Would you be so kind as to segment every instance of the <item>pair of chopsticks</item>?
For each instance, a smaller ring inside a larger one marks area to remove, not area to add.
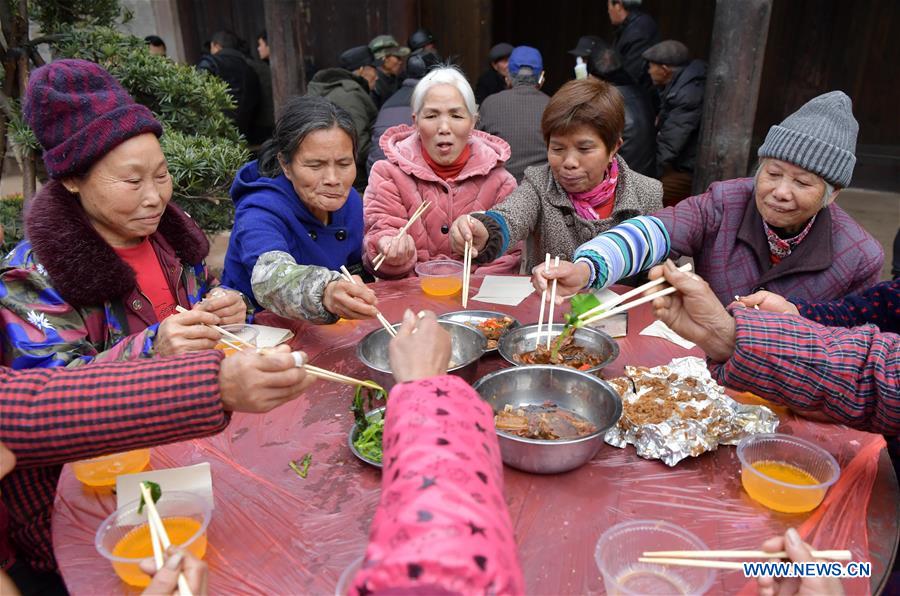
[[[344,384],[362,386],[374,389],[382,389],[380,386],[370,381],[361,380],[307,364],[301,364],[298,353],[294,353],[295,364],[299,367],[304,368],[309,375],[319,379],[331,381]],[[206,325],[222,335],[221,342],[238,351],[244,351],[248,349],[254,351],[257,349],[254,345],[247,343],[238,336],[219,326],[215,325]],[[188,310],[179,305],[175,307],[178,312],[188,312]]]
[[[740,559],[745,561],[752,559],[788,559],[786,551],[769,552],[760,550],[713,550],[705,551],[699,550],[697,551],[653,551],[643,552],[638,561],[644,563],[651,563],[665,565],[736,570],[743,570],[743,563],[736,561],[724,561],[714,560],[714,558],[725,559]],[[811,555],[816,558],[837,561],[851,561],[852,553],[848,550],[826,550],[818,551],[812,550]]]
[[[378,320],[389,334],[393,337],[396,337],[397,333],[389,321],[385,318],[381,312],[376,309],[376,316]],[[343,278],[351,284],[357,285],[357,281],[352,276],[346,266],[342,265],[340,268]]]
[[[549,315],[547,321],[547,328],[546,349],[551,349],[552,329],[557,288],[557,281],[555,278],[552,283],[551,293],[549,305]],[[547,299],[547,289],[545,288],[542,293],[537,332],[537,344],[540,344],[545,306]],[[544,272],[549,272],[551,257],[550,253],[546,253],[545,266]],[[560,262],[560,257],[556,256],[553,266],[558,266]]]
[[[430,201],[424,201],[416,210],[405,225],[400,229],[398,234],[395,238],[395,240],[400,240],[407,232],[410,227],[422,214],[430,205]],[[385,256],[382,252],[373,260],[374,271],[378,271],[379,267],[384,263]]]
[[[579,319],[582,325],[587,325],[625,311],[645,303],[650,302],[657,298],[675,293],[677,288],[670,287],[625,304],[622,303],[653,288],[666,283],[665,277],[662,277],[642,285],[605,303],[599,305],[579,315]],[[692,271],[692,263],[687,263],[677,269],[683,272]]]
[[[162,569],[165,561],[164,554],[171,545],[167,532],[153,500],[149,489],[144,481],[139,484],[145,507],[147,508],[148,525],[150,532],[154,558],[157,570]],[[192,596],[192,592],[186,579],[183,573],[179,572],[177,583],[180,596]]]
[[[463,270],[462,301],[463,308],[467,308],[471,274],[472,244],[472,240],[467,240],[464,247]],[[471,222],[471,218],[467,215],[467,222]]]

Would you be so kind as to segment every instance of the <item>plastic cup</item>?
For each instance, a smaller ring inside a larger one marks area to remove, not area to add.
[[[742,485],[750,497],[768,508],[784,513],[801,513],[813,510],[822,502],[829,487],[840,478],[840,467],[831,454],[813,443],[786,434],[758,434],[746,437],[738,444],[737,453],[742,465]]]
[[[115,486],[117,475],[136,473],[145,469],[150,462],[150,449],[141,449],[79,461],[72,464],[73,472],[78,480],[88,487],[108,487]]]
[[[602,534],[595,547],[595,560],[602,576],[607,593],[623,595],[670,594],[701,595],[708,591],[716,577],[713,569],[669,566],[638,562],[644,551],[677,550],[707,550],[707,546],[694,534],[676,525],[664,521],[640,520],[615,525]]]
[[[437,260],[416,264],[415,271],[419,279],[422,290],[427,294],[435,296],[450,296],[459,292],[462,287],[462,279],[463,265],[460,261],[448,260]]]
[[[138,514],[139,499],[130,502],[114,512],[102,522],[95,535],[95,545],[98,552],[111,561],[115,572],[126,584],[137,587],[147,587],[151,578],[138,567],[142,560],[154,557],[147,519],[147,508]],[[207,546],[206,531],[213,512],[205,499],[192,493],[171,491],[163,493],[156,506],[172,544],[184,548],[200,559],[204,557]]]
[[[362,567],[365,555],[360,555],[347,566],[341,574],[336,585],[334,594],[337,596],[346,596],[350,593],[352,586],[352,582],[356,574]]]
[[[248,324],[232,324],[230,325],[222,325],[221,328],[235,335],[241,339],[243,343],[256,347],[256,343],[258,335],[258,329]],[[235,349],[224,342],[227,341],[233,344],[240,345],[231,338],[224,335],[214,349],[216,349],[224,352],[226,357],[232,355],[239,350]]]

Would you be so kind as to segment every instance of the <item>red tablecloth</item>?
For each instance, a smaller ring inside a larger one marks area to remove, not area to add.
[[[898,485],[879,436],[785,416],[779,431],[804,437],[828,449],[840,461],[844,477],[813,515],[783,515],[767,510],[750,499],[740,487],[740,464],[732,446],[682,462],[673,468],[637,457],[633,449],[604,446],[592,462],[573,472],[551,476],[530,475],[506,468],[505,486],[529,594],[581,594],[604,589],[592,555],[597,538],[610,525],[632,519],[665,519],[689,528],[714,549],[757,548],[763,539],[797,525],[821,548],[850,548],[859,560],[873,560],[872,590],[877,592],[893,557],[898,535]],[[318,382],[302,398],[266,415],[235,415],[229,427],[218,436],[153,449],[152,467],[161,468],[211,462],[216,504],[209,534],[210,593],[331,593],[341,572],[364,551],[369,523],[379,498],[379,471],[356,460],[347,447],[352,387]],[[73,595],[124,592],[125,588],[93,547],[93,538],[100,521],[115,508],[115,496],[85,492],[67,466],[60,480],[53,521],[54,549],[66,582]],[[364,379],[367,371],[355,356],[356,344],[379,323],[343,321],[333,326],[314,326],[261,315],[259,323],[294,328],[294,346],[308,351],[314,364]],[[621,356],[601,375],[608,378],[622,374],[625,364],[655,366],[685,355],[700,355],[698,350],[686,351],[664,340],[637,335],[653,319],[648,305],[630,311],[628,337],[619,340]],[[374,284],[384,315],[397,322],[406,306],[442,313],[462,309],[458,297],[438,299],[422,295],[415,279]],[[539,298],[535,293],[516,308],[469,301],[469,308],[505,311],[527,324],[537,320]],[[740,573],[720,573],[713,592],[735,592],[749,585]],[[300,479],[287,465],[307,453],[314,453],[307,479]],[[481,359],[479,375],[507,365],[496,353]],[[846,584],[851,593],[865,591],[867,583]]]

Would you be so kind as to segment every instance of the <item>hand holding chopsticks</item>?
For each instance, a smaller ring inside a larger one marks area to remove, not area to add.
[[[148,523],[154,555],[154,559],[156,563],[157,569],[161,569],[164,563],[164,552],[171,546],[171,542],[169,538],[163,522],[159,514],[148,487],[145,482],[140,482],[140,488],[141,492],[147,512]],[[179,592],[181,596],[191,596],[193,594],[183,573],[179,573],[177,581]]]
[[[376,309],[376,317],[391,337],[396,337],[396,331],[388,320],[383,316],[381,312]],[[358,282],[352,276],[346,266],[342,265],[340,269],[343,277],[347,281],[352,284],[357,284]]]
[[[467,308],[468,297],[469,293],[469,288],[471,273],[471,263],[473,246],[472,245],[472,240],[466,240],[464,249],[462,297],[462,304],[463,308]],[[468,215],[466,215],[467,221],[470,219]]]
[[[416,210],[404,226],[399,231],[397,235],[392,240],[399,240],[404,237],[412,224],[427,210],[430,205],[430,201],[424,201]],[[385,255],[382,251],[373,261],[374,271],[377,271],[383,263],[385,259]]]

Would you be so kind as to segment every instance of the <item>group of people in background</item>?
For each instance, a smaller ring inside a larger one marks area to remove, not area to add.
[[[143,445],[154,435],[173,441],[219,432],[228,422],[227,411],[263,412],[298,396],[311,382],[288,354],[240,355],[226,362],[213,349],[219,337],[207,325],[246,321],[261,309],[316,324],[375,317],[378,299],[370,287],[341,277],[344,266],[360,281],[406,278],[420,262],[460,258],[470,241],[475,275],[528,273],[539,290],[556,280],[559,299],[640,276],[663,277],[680,292],[653,303],[658,317],[706,351],[717,379],[809,413],[895,437],[900,429],[900,281],[877,283],[884,257],[881,245],[833,201],[852,182],[858,127],[849,97],[837,90],[813,98],[767,132],[751,177],[716,182],[703,194],[687,198],[697,147],[705,69],[677,40],[659,41],[656,25],[635,0],[608,0],[609,17],[618,30],[612,44],[590,35],[577,40],[573,77],[550,98],[543,93],[543,56],[534,47],[497,44],[475,90],[460,69],[442,64],[433,35],[421,28],[402,46],[388,34],[342,52],[338,67],[319,70],[310,79],[307,95],[290,98],[267,126],[260,111],[266,70],[250,62],[233,33],[217,32],[198,67],[226,81],[237,102],[232,116],[246,138],[259,140],[258,157],[239,169],[231,190],[236,215],[220,283],[204,264],[210,245],[196,223],[174,203],[158,120],[97,63],[61,59],[33,71],[22,112],[41,145],[50,181],[36,194],[26,215],[26,238],[4,259],[0,271],[0,364],[14,428],[27,428],[35,416],[20,400],[44,390],[49,378],[24,369],[50,369],[69,384],[49,388],[87,404],[79,424],[91,425],[90,413],[111,407],[152,418],[155,434],[129,424],[102,437],[90,432],[54,439],[68,449],[32,455],[16,432],[0,430],[23,464],[1,484],[22,583],[54,568],[49,515],[62,462]],[[489,425],[491,412],[461,380],[441,376],[449,360],[449,341],[431,315],[408,312],[390,351],[397,381],[386,429],[399,437],[385,451],[398,461],[396,474],[384,474],[385,486],[409,481],[403,470],[432,466],[444,491],[474,481],[498,496],[496,505],[470,503],[476,523],[492,524],[505,543],[474,563],[463,539],[437,559],[420,544],[406,545],[429,562],[421,579],[389,570],[391,549],[373,538],[365,568],[356,579],[359,592],[396,589],[469,593],[478,590],[523,591],[503,490],[496,440],[469,456],[487,471],[488,480],[409,456],[424,435],[402,425],[408,413],[431,419],[426,392],[444,388],[462,419]],[[193,375],[198,382],[150,400],[145,391],[84,393],[77,384],[140,382],[132,369],[103,365],[151,359],[162,373]],[[375,525],[396,529],[407,503],[382,500]],[[682,274],[668,259],[693,257],[696,274]],[[172,399],[196,414],[189,429]],[[402,236],[399,231],[426,201],[429,206]],[[266,35],[256,39],[260,58],[269,56]],[[547,253],[562,257],[559,266],[544,267]],[[788,553],[805,548],[788,534]],[[42,404],[53,415],[56,399]],[[446,526],[462,522],[447,514]],[[423,364],[408,371],[402,362]]]

